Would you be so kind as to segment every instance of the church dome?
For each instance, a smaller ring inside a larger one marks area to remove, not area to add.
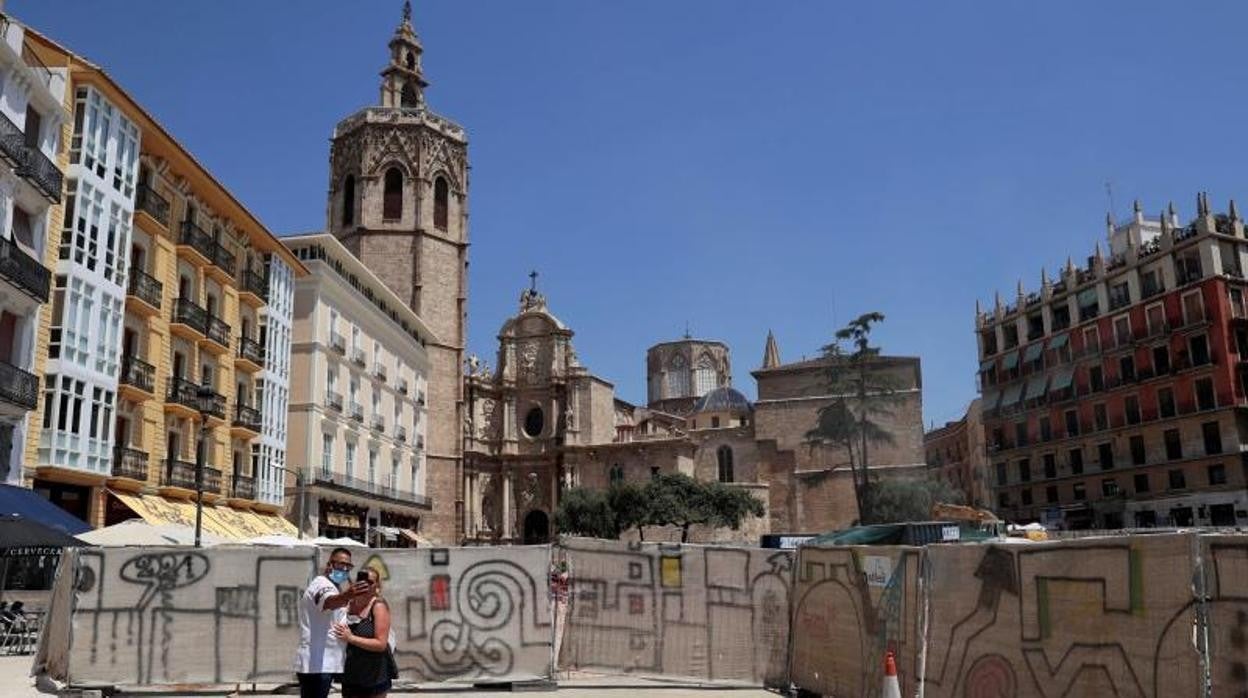
[[[720,387],[707,392],[696,404],[693,413],[714,412],[749,413],[752,409],[752,405],[742,393],[730,387]]]

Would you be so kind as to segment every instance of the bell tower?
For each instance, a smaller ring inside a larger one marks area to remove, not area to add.
[[[432,539],[452,545],[461,541],[463,532],[462,416],[463,412],[462,356],[466,342],[468,179],[467,135],[461,126],[431,111],[426,102],[421,43],[412,25],[410,1],[404,3],[402,18],[388,44],[388,63],[381,72],[380,105],[362,108],[336,124],[331,143],[326,228],[423,319],[434,335],[425,345],[430,359],[426,413],[428,421],[425,460],[428,494],[433,500],[432,511],[421,530]]]

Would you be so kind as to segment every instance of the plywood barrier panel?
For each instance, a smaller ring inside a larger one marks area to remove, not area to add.
[[[895,653],[902,695],[915,695],[919,650],[920,598],[919,594],[920,548],[900,546],[802,546],[798,552],[793,591],[791,677],[797,687],[824,695],[847,696],[876,696],[882,687],[884,655],[889,649]]]
[[[1201,537],[1201,555],[1208,592],[1207,613],[1209,628],[1210,678],[1213,696],[1239,696],[1248,690],[1248,535],[1211,535]]]
[[[1000,696],[1037,697],[1118,695],[1158,698],[1200,694],[1200,660],[1192,641],[1195,618],[1191,585],[1196,541],[1189,535],[1110,537],[1055,543],[996,545],[942,545],[925,548],[930,626],[927,632],[925,697]]]
[[[788,611],[793,554],[773,549],[673,544],[642,544],[574,538],[562,541],[569,570],[569,595],[560,653],[560,668],[662,676],[730,684],[786,686],[786,654],[789,631]]]

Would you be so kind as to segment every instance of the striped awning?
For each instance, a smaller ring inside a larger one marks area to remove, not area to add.
[[[1056,336],[1049,342],[1049,349],[1060,349],[1068,343],[1069,339],[1069,334],[1067,333]]]
[[[1024,400],[1034,400],[1044,396],[1047,391],[1046,386],[1048,379],[1047,375],[1034,375],[1026,382],[1026,391],[1024,395]]]
[[[1024,385],[1020,382],[1005,388],[1000,406],[1001,408],[1009,407],[1017,403],[1020,399]]]
[[[1018,367],[1019,352],[1017,350],[1005,355],[1003,362],[1003,369],[1008,371]]]
[[[983,391],[981,406],[981,411],[988,411],[995,410],[1000,399],[1001,395],[1000,390],[993,388],[988,388]]]
[[[224,538],[240,541],[271,534],[295,536],[299,534],[294,525],[279,516],[218,506],[206,505],[203,509],[202,525],[204,530]],[[146,495],[110,490],[111,494],[146,521],[154,525],[171,524],[194,526],[195,516],[195,504],[189,501],[169,499],[156,495]]]
[[[1067,366],[1057,371],[1054,375],[1050,390],[1057,391],[1069,388],[1073,380],[1074,366]]]
[[[1027,347],[1024,353],[1023,360],[1024,364],[1032,362],[1040,358],[1044,348],[1044,342],[1040,341],[1032,344]]]

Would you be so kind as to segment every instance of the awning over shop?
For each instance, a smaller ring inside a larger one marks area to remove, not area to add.
[[[1037,375],[1031,377],[1026,384],[1026,390],[1023,399],[1028,400],[1034,400],[1044,396],[1046,392],[1047,375]]]
[[[1051,340],[1049,344],[1049,349],[1059,349],[1065,346],[1069,340],[1069,333],[1059,335]]]
[[[89,525],[58,506],[31,489],[9,485],[0,485],[0,516],[16,514],[31,520],[69,536],[91,530]]]
[[[1010,386],[1005,389],[1000,407],[1004,408],[1009,407],[1017,403],[1021,396],[1023,385],[1021,382]]]
[[[1014,369],[1018,366],[1019,353],[1017,350],[1005,355],[1003,362],[1003,369],[1008,371]]]
[[[414,531],[410,529],[401,529],[401,534],[410,541],[420,546],[434,547],[432,542],[424,538]]]
[[[402,532],[401,529],[388,526],[375,526],[372,530],[380,534],[388,541],[396,541]]]
[[[241,541],[265,535],[298,535],[295,526],[281,517],[217,506],[205,505],[203,509],[202,526],[204,530],[224,538]],[[173,500],[154,495],[140,495],[109,490],[111,494],[146,521],[154,525],[173,524],[193,527],[195,523],[195,504],[190,501]]]
[[[1049,390],[1058,391],[1070,387],[1073,379],[1074,367],[1068,366],[1057,371],[1054,376]]]
[[[1024,353],[1023,360],[1024,364],[1032,362],[1040,358],[1044,347],[1044,341],[1036,342],[1027,347]]]

